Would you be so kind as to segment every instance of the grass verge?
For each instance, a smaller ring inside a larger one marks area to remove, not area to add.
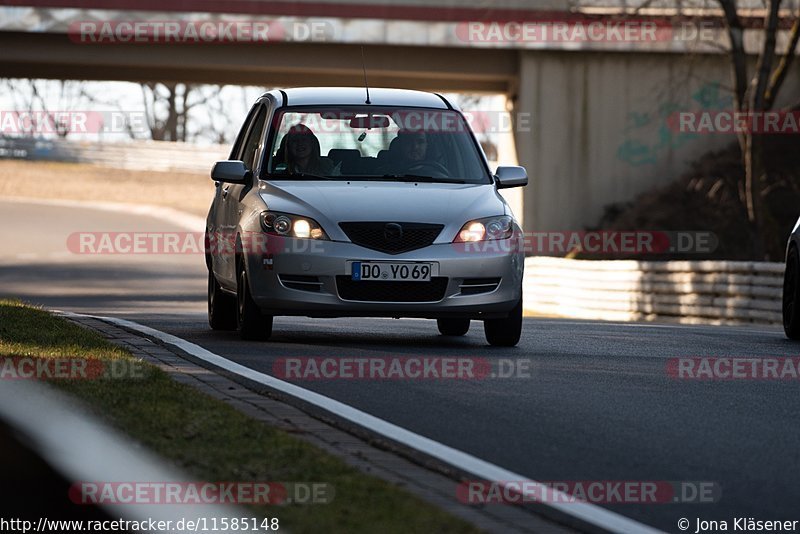
[[[252,507],[256,514],[265,517],[279,517],[281,526],[293,532],[478,532],[471,525],[382,480],[365,475],[336,458],[284,432],[249,418],[229,406],[190,387],[176,382],[154,366],[143,363],[144,371],[142,379],[53,380],[55,386],[82,400],[94,415],[120,430],[199,480],[265,482],[271,481],[326,482],[335,488],[335,497],[330,504]],[[12,300],[0,300],[0,357],[90,358],[104,360],[134,359],[130,353],[110,343],[98,334],[40,309]]]

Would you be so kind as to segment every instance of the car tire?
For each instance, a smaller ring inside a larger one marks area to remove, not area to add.
[[[233,296],[223,292],[213,273],[209,270],[208,285],[208,320],[210,327],[214,330],[219,330],[230,331],[237,329],[237,301]]]
[[[782,308],[782,314],[784,330],[787,337],[794,340],[800,340],[800,258],[798,255],[797,247],[792,246],[787,256],[786,266],[783,285]]]
[[[486,339],[489,344],[493,346],[513,347],[517,345],[521,337],[522,323],[522,299],[520,299],[511,311],[508,317],[503,319],[488,319],[484,321],[484,330]]]
[[[470,319],[437,319],[437,324],[439,332],[443,335],[448,336],[463,336],[469,331],[470,325]]]
[[[264,315],[253,299],[250,290],[247,274],[244,265],[240,264],[237,285],[237,323],[241,338],[245,340],[262,341],[268,340],[271,336],[273,324],[273,317],[269,315]]]

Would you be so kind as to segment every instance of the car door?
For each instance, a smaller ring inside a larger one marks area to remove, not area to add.
[[[235,288],[237,277],[235,270],[235,236],[243,210],[241,201],[253,184],[221,184],[220,199],[220,231],[225,237],[227,246],[222,247],[219,276],[222,284],[231,288]],[[243,161],[246,167],[254,173],[254,180],[256,180],[255,173],[263,137],[267,109],[264,104],[259,103],[253,110],[248,130],[236,159]]]
[[[222,277],[225,248],[234,244],[228,244],[229,239],[222,230],[226,225],[223,202],[223,194],[226,184],[219,182],[215,182],[215,194],[207,220],[207,251],[211,260],[211,269],[223,286],[230,286]],[[240,159],[244,142],[258,108],[257,104],[250,109],[237,136],[229,156],[228,160],[236,160]],[[226,197],[229,192],[225,192]]]

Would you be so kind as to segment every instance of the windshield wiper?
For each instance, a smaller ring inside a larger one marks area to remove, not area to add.
[[[463,184],[467,183],[466,181],[457,179],[452,179],[444,177],[440,178],[430,176],[411,174],[385,174],[382,178],[388,178],[399,181],[406,182],[444,183],[448,183]]]
[[[280,174],[272,174],[268,177],[275,180],[286,179],[315,180],[330,180],[332,177],[310,173],[300,172],[294,172],[296,173]]]

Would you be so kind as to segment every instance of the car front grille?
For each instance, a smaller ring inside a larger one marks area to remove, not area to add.
[[[426,247],[432,244],[441,232],[444,226],[440,224],[415,223],[403,222],[399,223],[385,222],[343,222],[338,224],[352,242],[363,247],[390,254],[397,254]],[[387,225],[399,225],[403,234],[399,237],[387,231]]]
[[[336,281],[338,293],[343,300],[381,302],[438,302],[444,298],[448,283],[448,277],[434,277],[428,282],[400,281],[355,281],[349,276],[337,276]]]

